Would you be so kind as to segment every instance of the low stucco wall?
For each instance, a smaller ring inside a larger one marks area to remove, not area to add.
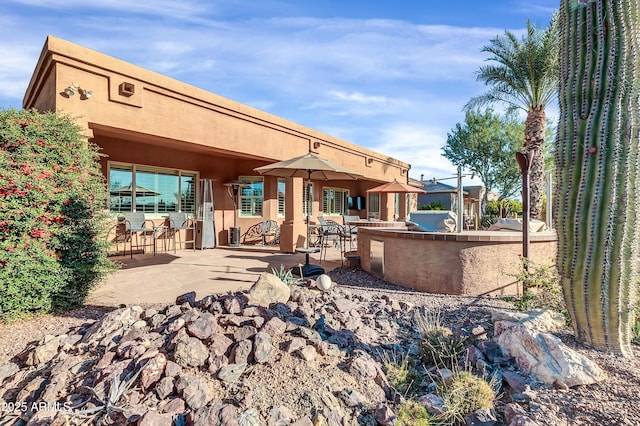
[[[486,231],[469,231],[461,233],[412,232],[403,230],[359,228],[358,235],[358,252],[362,269],[380,276],[380,265],[375,262],[382,246],[382,276],[385,280],[398,285],[426,292],[459,295],[512,295],[521,293],[521,287],[514,277],[521,270],[521,262],[519,256],[522,252],[522,234],[518,232]],[[557,240],[555,232],[545,232],[531,235],[529,253],[530,260],[537,265],[550,265],[555,263]],[[374,258],[372,263],[372,240]]]

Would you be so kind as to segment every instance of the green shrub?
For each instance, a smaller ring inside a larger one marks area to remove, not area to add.
[[[445,382],[440,383],[436,388],[436,393],[444,400],[444,415],[439,417],[447,424],[464,424],[464,417],[469,414],[481,408],[492,408],[496,397],[493,385],[482,378],[465,371],[459,371],[454,373],[453,377]]]
[[[484,214],[488,216],[501,217],[517,217],[522,215],[522,204],[519,200],[504,199],[497,201],[498,200],[488,201],[485,206],[485,210]]]
[[[446,206],[441,202],[432,202],[426,205],[420,205],[418,209],[419,210],[447,210]]]
[[[538,266],[526,258],[520,256],[521,266],[519,273],[514,276],[523,286],[526,289],[520,297],[512,297],[507,299],[514,301],[516,309],[521,311],[525,311],[533,309],[547,309],[562,313],[568,325],[570,322],[570,318],[565,303],[560,284],[560,279],[557,273],[555,266]]]
[[[396,424],[398,426],[427,426],[433,424],[432,421],[433,417],[428,413],[426,409],[415,401],[410,400],[400,406],[398,410]]]
[[[0,317],[5,319],[31,313],[43,313],[67,309],[81,304],[91,288],[114,267],[106,258],[105,217],[104,208],[107,198],[106,186],[98,164],[99,155],[96,147],[89,143],[71,117],[10,109],[0,111]]]

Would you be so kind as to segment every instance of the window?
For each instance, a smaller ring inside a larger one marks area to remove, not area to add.
[[[312,201],[313,187],[313,183],[309,183],[305,181],[303,187],[303,192],[302,196],[303,204],[303,214],[306,218],[306,216],[313,216],[313,205]]]
[[[161,214],[169,212],[178,212],[195,213],[195,184],[197,177],[197,173],[173,169],[162,169],[139,165],[109,164],[109,187],[110,191],[109,208],[110,212],[129,212],[134,211],[155,214]]]
[[[349,194],[347,190],[335,188],[323,188],[323,197],[322,208],[323,214],[328,215],[341,215],[346,214],[347,210],[347,202]]]
[[[378,218],[380,217],[380,194],[378,193],[370,193],[369,196],[369,206],[368,211],[369,217]]]
[[[277,212],[278,217],[285,217],[285,198],[286,188],[285,179],[277,179],[277,192],[278,210],[278,214]]]
[[[239,215],[242,217],[261,217],[263,214],[263,177],[241,177],[238,179],[249,186],[241,189],[239,205],[240,209]]]

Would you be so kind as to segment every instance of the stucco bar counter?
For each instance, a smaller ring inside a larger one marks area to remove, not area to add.
[[[360,227],[358,233],[358,250],[361,266],[364,270],[397,285],[425,292],[456,295],[513,295],[522,293],[521,285],[515,277],[521,269],[522,232],[494,231],[467,231],[460,233],[420,232],[391,229],[380,229],[368,227]],[[554,231],[531,233],[529,255],[530,261],[535,265],[550,265],[555,263],[557,237]]]

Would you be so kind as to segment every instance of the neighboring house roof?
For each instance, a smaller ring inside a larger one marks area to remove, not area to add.
[[[457,187],[456,187],[439,182],[434,183],[431,181],[424,181],[423,188],[427,193],[427,194],[432,193],[457,193]],[[468,191],[464,191],[465,195]]]

